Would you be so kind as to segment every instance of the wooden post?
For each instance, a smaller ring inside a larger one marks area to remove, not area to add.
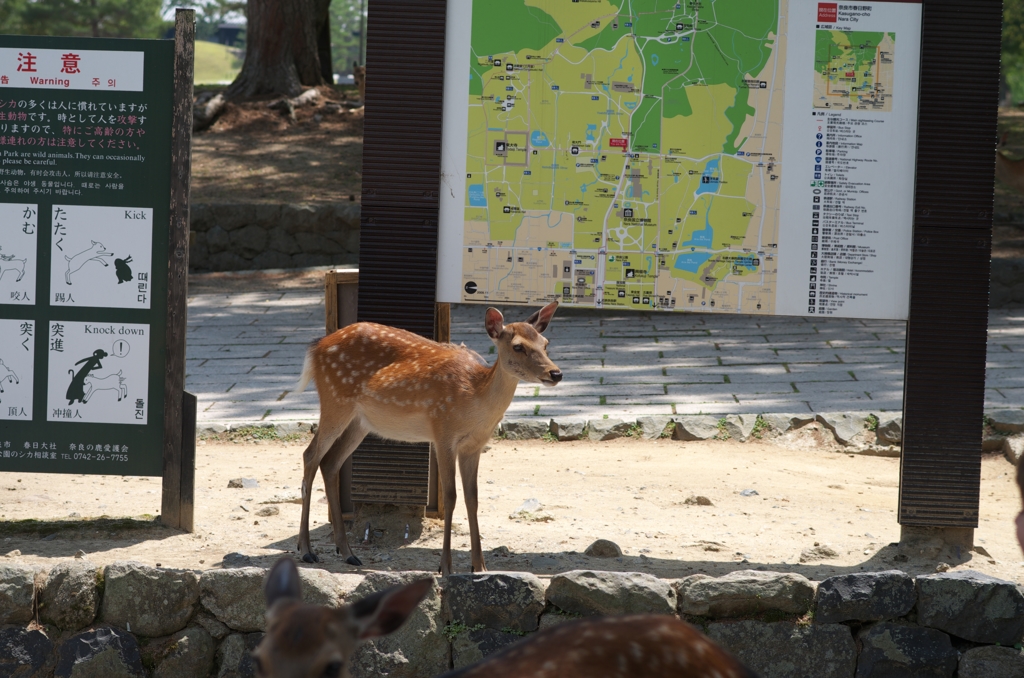
[[[183,465],[183,404],[187,318],[187,279],[188,271],[190,164],[193,98],[195,15],[193,10],[177,9],[175,18],[174,100],[172,118],[171,180],[166,342],[166,375],[164,387],[164,435],[161,521],[169,527],[192,530],[191,502],[195,487],[183,487],[183,481],[194,481],[194,470],[186,471]],[[189,506],[183,512],[182,497],[187,497]]]
[[[430,445],[428,501],[426,508],[426,517],[437,518],[443,517],[444,509],[443,494],[440,487],[440,481],[435,446]],[[446,343],[451,341],[451,328],[450,303],[435,303],[435,323],[434,336],[436,341]]]
[[[197,414],[197,396],[186,391],[182,395],[182,443],[181,466],[179,528],[188,532],[194,531],[194,500]]]

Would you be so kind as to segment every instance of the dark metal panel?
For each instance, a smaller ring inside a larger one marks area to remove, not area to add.
[[[904,439],[901,466],[899,521],[903,525],[974,528],[978,523],[982,423],[983,418],[994,171],[1002,8],[1001,0],[978,0],[969,4],[954,0],[925,0],[914,242],[904,401]],[[956,95],[948,96],[949,83],[957,83]]]
[[[368,15],[367,67],[358,318],[405,329],[432,339],[434,335],[446,13],[447,0],[371,0]],[[388,442],[369,435],[353,455],[352,498],[355,502],[426,505],[429,470],[429,445]]]

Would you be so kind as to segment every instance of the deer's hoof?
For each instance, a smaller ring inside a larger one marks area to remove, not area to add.
[[[352,555],[346,558],[345,562],[353,566],[358,567],[363,565],[360,559],[354,555]]]
[[[313,552],[309,552],[302,555],[302,560],[307,563],[317,563],[321,561]]]

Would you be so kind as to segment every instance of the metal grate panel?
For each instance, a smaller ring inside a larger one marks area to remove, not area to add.
[[[906,525],[973,528],[978,524],[982,419],[983,415],[995,151],[1002,8],[1000,0],[980,0],[967,4],[954,0],[925,0],[914,244],[904,401],[904,440],[901,468],[899,523]],[[964,85],[955,98],[942,95],[949,81]]]

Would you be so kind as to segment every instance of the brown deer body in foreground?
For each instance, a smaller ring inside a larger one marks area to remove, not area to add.
[[[1008,186],[1021,193],[1024,193],[1024,160],[1014,160],[1007,157],[1001,150],[997,149],[995,171],[996,178]],[[999,144],[1000,148],[1006,144],[1010,132],[1006,132],[1001,138]]]
[[[543,630],[468,667],[446,673],[442,678],[756,678],[756,674],[750,671],[689,624],[671,616],[650,614],[583,619]],[[298,573],[293,562],[286,556],[274,566],[266,586],[268,607],[266,635],[254,653],[259,678],[335,678],[348,675],[349,660],[359,641],[386,634],[399,628],[434,584],[429,578],[384,591],[340,610],[301,604]]]
[[[510,403],[520,380],[555,386],[563,375],[545,352],[549,340],[542,336],[558,305],[554,301],[523,322],[506,325],[500,311],[490,307],[485,314],[485,329],[496,346],[497,358],[490,368],[477,353],[463,347],[436,343],[412,333],[372,323],[356,323],[331,334],[310,347],[298,389],[301,393],[310,380],[315,381],[320,399],[321,412],[318,431],[304,453],[303,500],[298,549],[305,562],[317,562],[309,540],[309,514],[312,485],[318,466],[322,473],[331,514],[335,546],[351,565],[362,565],[347,543],[340,502],[339,475],[342,465],[370,431],[391,441],[430,442],[435,446],[444,505],[444,538],[439,571],[447,576],[452,570],[450,545],[452,519],[456,500],[455,465],[457,460],[462,478],[471,536],[472,570],[485,571],[477,518],[477,472],[480,455]]]
[[[433,587],[432,579],[422,579],[405,586],[397,586],[337,609],[301,603],[300,576],[291,558],[283,557],[272,568],[265,585],[267,628],[265,636],[253,653],[258,678],[340,678],[349,676],[349,663],[354,652],[361,641],[391,633],[399,628]]]

